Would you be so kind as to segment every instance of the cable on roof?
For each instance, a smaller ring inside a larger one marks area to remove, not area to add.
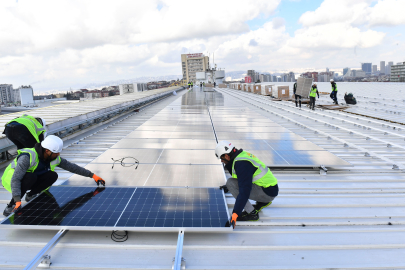
[[[121,166],[126,167],[130,167],[136,165],[135,170],[138,168],[139,164],[139,160],[133,157],[123,157],[123,158],[115,160],[112,158],[110,159],[112,159],[114,163],[113,162],[112,169],[113,169],[116,162],[119,162]]]
[[[128,240],[128,231],[121,231],[124,232],[124,234],[121,234],[117,232],[121,232],[116,230],[114,231],[112,231],[111,235],[111,239],[116,242],[126,242],[124,241]]]

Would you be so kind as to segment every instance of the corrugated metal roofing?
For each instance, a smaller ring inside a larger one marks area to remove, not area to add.
[[[220,234],[185,233],[183,255],[186,260],[186,268],[201,269],[405,269],[405,226],[404,194],[405,188],[404,163],[404,133],[402,125],[337,111],[297,109],[292,102],[271,102],[268,98],[235,90],[217,89],[224,97],[238,101],[294,132],[353,164],[354,167],[330,168],[325,176],[319,169],[309,170],[296,169],[272,170],[279,181],[280,193],[271,206],[262,211],[258,222],[238,222],[236,228],[232,233]],[[123,243],[116,243],[111,241],[109,232],[69,232],[51,253],[53,263],[51,268],[60,269],[169,269],[176,250],[177,233],[129,233],[129,240]],[[177,97],[173,96],[148,109],[79,142],[67,148],[62,155],[75,162],[85,165],[120,139],[162,109]],[[6,230],[0,229],[0,268],[5,269],[23,268],[52,237],[56,232]],[[4,207],[10,196],[2,189],[0,207]],[[234,199],[228,195],[227,200],[231,212]],[[67,179],[69,174],[61,174],[61,179]]]

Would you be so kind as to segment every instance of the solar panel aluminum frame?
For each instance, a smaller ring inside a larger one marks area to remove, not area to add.
[[[14,213],[0,221],[0,228],[9,229],[43,230],[58,231],[63,229],[73,231],[117,231],[115,230],[138,232],[177,232],[181,231],[188,232],[216,232],[221,233],[229,232],[233,231],[232,227],[137,227],[115,226],[77,226],[55,225],[56,226],[48,225],[16,225],[4,224],[2,223],[12,217],[15,214]],[[151,186],[133,187],[127,186],[124,188],[135,188],[134,193],[139,188],[151,188],[155,189],[160,188],[184,188],[188,189],[195,188],[197,189],[201,187],[157,187]],[[226,210],[228,221],[230,218],[229,211],[228,209],[224,192],[222,191],[222,196]],[[80,188],[94,188],[94,186],[80,186]],[[35,199],[22,206],[23,208],[34,201]],[[123,188],[120,186],[115,187],[108,187],[111,188]],[[125,209],[124,208],[120,214],[124,213]],[[226,179],[225,172],[223,172],[225,177]],[[118,218],[117,224],[119,220]]]

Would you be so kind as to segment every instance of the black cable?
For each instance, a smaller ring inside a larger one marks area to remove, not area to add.
[[[123,158],[115,160],[112,158],[110,159],[112,159],[114,163],[113,162],[112,169],[113,169],[116,162],[120,162],[121,166],[126,167],[130,167],[135,165],[136,164],[135,170],[137,169],[139,165],[139,161],[136,158],[132,157],[123,157]]]
[[[124,241],[128,240],[128,231],[124,231],[123,230],[124,234],[119,234],[118,232],[120,231],[112,231],[111,235],[111,239],[116,242],[126,242]]]

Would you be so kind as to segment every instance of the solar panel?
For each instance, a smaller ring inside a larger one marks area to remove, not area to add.
[[[140,231],[144,230],[159,231],[176,231],[180,228],[197,231],[230,230],[224,227],[228,218],[228,214],[222,190],[211,188],[148,188],[114,187],[101,188],[56,186],[51,188],[24,206],[21,210],[2,221],[0,226],[17,226],[21,229],[48,229],[53,230],[63,228],[71,230],[114,230],[123,229],[129,231]]]
[[[218,140],[225,140],[233,142],[236,147],[252,153],[265,163],[269,167],[320,167],[321,165],[338,167],[345,166],[352,166],[351,164],[300,136],[277,124],[260,114],[245,107],[239,105],[241,101],[237,101],[223,109],[218,107],[210,108],[210,112],[215,116],[212,119]],[[227,100],[227,95],[224,99]]]
[[[107,186],[151,186],[182,187],[186,186],[195,187],[217,187],[225,184],[222,165],[205,165],[165,164],[140,164],[136,171],[133,167],[123,167],[117,164],[111,170],[111,165],[107,164],[98,164],[92,163],[84,167],[97,175],[102,176],[107,182]],[[77,175],[73,175],[62,185],[77,186],[90,186],[94,184],[94,179]]]
[[[297,95],[301,95],[302,98],[307,98],[309,95],[310,90],[311,90],[313,78],[307,78],[299,77],[297,80],[297,88],[296,93]]]

